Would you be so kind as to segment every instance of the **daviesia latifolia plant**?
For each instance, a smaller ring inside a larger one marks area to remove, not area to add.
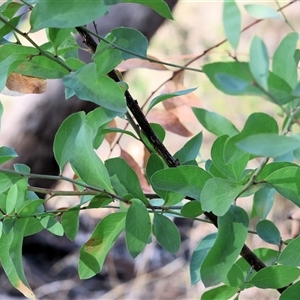
[[[61,79],[64,85],[66,100],[75,94],[80,100],[95,102],[99,107],[89,113],[79,112],[68,117],[61,125],[55,136],[53,152],[61,174],[57,176],[32,174],[30,168],[23,164],[15,164],[13,169],[0,168],[0,257],[1,265],[12,285],[27,297],[35,297],[25,277],[22,259],[23,238],[45,229],[58,236],[66,235],[72,241],[78,233],[80,210],[110,208],[114,210],[99,222],[90,237],[80,248],[78,271],[81,279],[90,278],[101,271],[107,254],[120,234],[124,232],[127,248],[133,258],[137,257],[153,238],[168,252],[177,253],[181,243],[179,231],[173,222],[173,217],[183,217],[201,221],[205,218],[216,228],[215,233],[202,237],[190,258],[191,283],[195,284],[201,280],[207,289],[201,299],[238,299],[246,288],[276,289],[281,299],[297,299],[299,293],[300,237],[282,241],[279,228],[268,218],[276,193],[300,207],[300,137],[299,133],[300,85],[298,74],[300,51],[297,47],[300,34],[291,25],[283,13],[284,9],[297,1],[291,1],[275,10],[272,5],[250,4],[243,7],[257,21],[242,29],[240,8],[234,0],[223,2],[223,26],[227,41],[235,54],[229,60],[209,62],[196,69],[188,67],[191,61],[184,66],[169,64],[147,56],[148,42],[142,33],[132,28],[115,28],[105,36],[100,36],[86,26],[107,13],[113,4],[132,2],[148,6],[166,19],[172,19],[172,15],[165,1],[119,0],[94,0],[82,5],[82,1],[70,0],[61,1],[41,0],[10,1],[0,2],[0,91],[6,86],[10,89],[28,93],[45,91],[46,79]],[[209,158],[200,164],[199,156],[203,133],[198,133],[173,155],[164,145],[165,130],[158,124],[149,124],[146,114],[161,102],[193,92],[193,88],[160,95],[150,100],[146,111],[141,109],[138,99],[134,99],[135,86],[128,86],[117,69],[121,62],[133,58],[175,67],[174,77],[181,72],[202,72],[218,90],[233,97],[250,95],[272,103],[276,110],[280,109],[282,118],[280,123],[268,114],[259,111],[249,115],[241,130],[223,116],[205,109],[192,107],[193,113],[204,128],[215,135]],[[154,193],[144,193],[135,170],[121,156],[102,161],[95,152],[110,133],[116,132],[138,140],[150,154],[143,173]],[[255,35],[250,42],[249,55],[241,58],[236,51],[242,31],[269,18],[277,18],[290,26],[290,32],[280,41],[271,60],[264,40]],[[46,210],[45,201],[37,196],[44,189],[28,185],[29,178],[42,178],[72,182],[76,189],[63,194],[80,196],[78,204],[59,210]],[[250,249],[245,242],[249,233],[249,222],[253,217],[257,219],[255,232],[269,247]],[[86,64],[78,58],[79,45],[73,37],[78,33],[91,53],[92,62]],[[0,164],[16,158],[17,154],[11,147],[1,146],[0,151]],[[107,126],[116,118],[126,119],[132,127],[133,131]],[[41,45],[31,38],[31,33],[46,30],[47,42]],[[69,178],[62,175],[63,169],[69,162],[76,176]],[[251,196],[252,210],[247,212],[242,206],[246,196]],[[222,41],[192,60],[196,61],[226,41]],[[26,32],[19,29],[20,22],[28,22],[30,30]]]

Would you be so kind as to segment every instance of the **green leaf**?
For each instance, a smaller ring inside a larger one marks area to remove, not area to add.
[[[245,277],[241,268],[235,263],[229,271],[227,275],[227,277],[224,281],[224,284],[231,287],[238,287],[242,289],[240,290],[243,290],[245,285]]]
[[[70,36],[72,28],[48,28],[47,31],[50,42],[51,41],[54,48],[55,53],[57,54],[57,51],[60,45]]]
[[[173,93],[163,94],[156,97],[151,101],[147,110],[147,113],[156,105],[161,102],[168,99],[179,96],[185,95],[191,93],[197,89],[198,88],[190,88],[192,89],[188,89],[174,92]]]
[[[254,194],[253,203],[253,211],[252,215],[255,216],[257,215],[260,219],[265,219],[270,211],[273,205],[275,193],[275,190],[267,187],[268,188],[263,188],[259,190]]]
[[[10,19],[12,18],[23,5],[22,3],[18,3],[9,1],[5,1],[3,5],[0,6],[0,12],[5,16]]]
[[[13,174],[1,173],[0,171],[0,193],[2,193],[9,189],[11,186],[19,180],[22,179],[22,176],[17,174]]]
[[[154,233],[156,237],[158,243],[166,250],[171,253],[175,253],[179,250],[181,242],[181,238],[178,229],[174,223],[167,217],[161,214],[157,213],[155,213],[153,222],[154,228]]]
[[[266,288],[276,289],[284,287],[288,285],[295,280],[300,276],[300,270],[296,267],[287,266],[279,265],[274,266],[269,266],[262,269],[253,276],[248,282],[259,288],[267,289]]]
[[[84,6],[82,2],[75,0],[68,0],[60,1],[59,4],[52,0],[44,0],[38,2],[34,7],[31,14],[30,19],[30,23],[32,27],[31,32],[34,32],[44,28],[52,27],[57,28],[68,28],[85,25],[95,20],[106,13],[108,10],[108,6],[104,5],[103,0],[90,0],[89,4]]]
[[[191,201],[184,204],[184,205],[181,209],[181,215],[187,218],[194,218],[202,214],[203,212],[201,205],[198,201]]]
[[[202,169],[198,167],[194,166],[178,166],[180,167],[167,169],[157,171],[151,178],[151,182],[154,187],[163,190],[176,192],[186,196],[189,196],[199,201],[200,199],[200,193],[204,186],[206,181],[211,178],[211,175]]]
[[[286,300],[297,299],[298,295],[299,297],[300,281],[297,282],[290,286],[285,290],[284,290],[282,294],[280,295],[279,300]]]
[[[212,286],[220,283],[224,280],[235,261],[239,255],[247,236],[249,221],[247,213],[241,208],[237,206],[232,206],[225,215],[218,218],[218,228],[219,228],[216,240],[210,251],[208,253],[202,264],[200,272],[202,281],[206,287]]]
[[[252,41],[250,51],[250,59],[249,66],[252,74],[258,85],[260,85],[263,89],[267,91],[268,90],[268,86],[269,64],[269,59],[267,50],[266,46],[263,41],[263,40],[256,36],[255,36]]]
[[[238,142],[237,145],[239,148],[247,152],[258,156],[269,157],[274,157],[282,155],[288,152],[299,148],[300,144],[300,140],[292,137],[280,136],[276,134],[270,133],[266,133],[264,134],[258,134],[247,137]]]
[[[113,44],[115,40],[117,38],[111,33],[110,33],[104,38],[108,41],[112,43],[112,44],[107,44],[106,42],[102,41],[98,44],[95,54],[93,56],[94,62],[96,63],[97,71],[101,74],[106,74],[113,70],[113,69],[121,63],[123,59],[122,56],[122,52],[114,47]]]
[[[104,75],[98,74],[95,63],[89,63],[77,71],[71,74],[64,77],[63,82],[66,87],[74,91],[74,92],[79,98],[83,100],[87,100],[95,103],[106,108],[114,111],[120,113],[126,113],[126,103],[123,92],[119,86],[110,78]]]
[[[218,216],[222,216],[227,213],[228,210],[240,193],[243,187],[243,186],[233,182],[220,178],[215,177],[208,180],[205,184],[200,196],[202,208],[205,211],[211,211]]]
[[[0,147],[0,165],[7,161],[8,161],[18,156],[14,149],[10,147],[5,146],[1,146],[3,147]],[[1,111],[0,113],[0,119],[1,117]]]
[[[45,201],[46,200],[38,199],[36,200],[26,200],[24,201],[22,206],[19,210],[18,212],[18,216],[23,217],[28,217],[33,215],[38,212],[40,212],[45,209],[44,208],[43,204]]]
[[[17,203],[18,197],[18,188],[16,184],[13,184],[8,191],[6,201],[6,213],[9,214],[13,214],[11,213],[15,212],[15,208]]]
[[[151,223],[149,214],[144,204],[141,200],[137,199],[130,199],[130,206],[127,212],[125,226],[125,234],[126,244],[129,252],[133,259],[138,256],[137,255],[141,253],[144,248],[147,244],[150,236],[151,230]]]
[[[0,241],[0,258],[1,264],[8,278],[12,285],[22,293],[26,297],[31,298],[35,297],[27,281],[25,276],[24,271],[22,260],[22,248],[24,232],[28,221],[27,219],[18,219],[15,223],[13,228],[8,235],[3,232]]]
[[[277,48],[273,56],[273,60],[272,67],[273,72],[281,78],[283,79],[293,88],[296,86],[298,77],[297,68],[298,63],[296,63],[294,56],[296,46],[299,38],[298,33],[294,32],[288,34],[281,42]]]
[[[200,108],[194,108],[193,106],[192,110],[198,120],[202,126],[203,126],[210,132],[216,135],[217,136],[226,135],[231,136],[235,135],[239,132],[237,129],[229,120],[222,116],[216,113],[208,111],[204,109]]]
[[[92,186],[100,188],[110,192],[113,192],[108,172],[105,166],[101,160],[95,152],[93,148],[93,133],[91,128],[87,125],[83,124],[80,129],[76,137],[73,147],[70,160],[69,160],[72,166],[80,178],[86,183]]]
[[[61,224],[53,217],[49,215],[48,215],[44,217],[41,217],[40,222],[42,226],[53,234],[56,235],[61,236],[64,234],[64,230]]]
[[[63,213],[61,221],[61,224],[66,235],[69,239],[73,241],[75,238],[78,232],[79,226],[79,209],[74,209],[76,210],[70,210],[66,212]]]
[[[100,272],[102,268],[107,254],[114,244],[117,238],[125,227],[125,221],[126,213],[122,212],[119,212],[108,215],[102,219],[95,229],[91,237],[80,249],[79,266],[78,270],[80,279],[87,279],[95,275]]]
[[[224,285],[217,287],[207,291],[202,294],[201,299],[202,300],[211,300],[228,299],[232,298],[239,290],[239,288],[237,287],[231,287]]]
[[[192,254],[190,262],[190,270],[191,284],[193,285],[200,281],[201,280],[200,275],[200,270],[202,263],[206,256],[208,252],[211,248],[215,242],[217,234],[215,232],[204,237],[198,244]]]
[[[138,178],[136,174],[133,170],[124,159],[120,158],[113,158],[106,161],[105,160],[105,165],[110,176],[116,175],[120,182],[126,189],[130,194],[137,198],[141,200],[146,204],[150,204],[148,200],[145,196],[140,186],[140,183]]]
[[[203,66],[203,71],[209,78],[216,88],[225,93],[231,95],[252,95],[256,96],[265,97],[270,101],[277,104],[282,105],[287,103],[293,99],[291,86],[281,78],[275,74],[269,71],[268,81],[269,93],[267,94],[260,88],[253,83],[253,77],[250,71],[248,63],[242,62],[219,62],[217,63],[213,63]],[[225,75],[230,77],[231,84],[224,84]],[[238,79],[236,84],[239,88],[233,87],[232,80]],[[219,74],[222,74],[221,78]],[[244,84],[248,82],[248,85]]]
[[[229,42],[234,49],[236,49],[238,45],[240,37],[241,27],[241,16],[240,11],[237,5],[234,0],[226,0],[224,1],[223,10],[223,24],[226,36]]]
[[[66,119],[63,122],[60,126],[55,136],[54,141],[53,152],[54,150],[54,156],[58,164],[60,169],[60,173],[61,173],[65,165],[72,155],[72,153],[76,139],[81,127],[82,127],[85,120],[85,116],[84,112],[78,112],[71,115]]]
[[[214,166],[221,172],[229,178],[231,178],[235,181],[239,181],[243,175],[245,169],[247,165],[249,158],[249,154],[246,153],[237,148],[232,140],[228,139],[228,136],[220,136],[214,143],[211,149],[211,155]],[[225,156],[227,153],[227,157]]]
[[[215,77],[222,87],[232,93],[242,93],[245,89],[249,87],[249,82],[247,82],[236,77],[229,75],[221,73],[217,74],[216,73]]]
[[[273,222],[272,222],[268,220],[261,220],[261,221],[257,223],[256,228],[257,233],[260,238],[266,242],[272,244],[277,245],[279,246],[281,242],[281,238],[280,233],[278,229]]]
[[[196,159],[199,154],[200,148],[202,143],[202,139],[203,137],[202,132],[200,132],[192,138],[178,151],[174,154],[174,157],[179,160],[180,163],[182,164],[189,161],[194,160]]]
[[[280,16],[278,12],[273,8],[269,6],[260,4],[250,4],[244,6],[249,15],[257,19],[262,19],[273,18],[280,19]]]
[[[139,31],[135,29],[131,28],[119,27],[121,28],[116,28],[110,31],[113,35],[114,39],[114,44],[124,49],[129,51],[133,53],[124,52],[126,51],[121,51],[121,53],[123,60],[126,60],[130,58],[136,58],[138,54],[138,56],[147,57],[148,41],[146,37]]]
[[[138,3],[149,7],[156,11],[158,13],[165,18],[170,19],[172,20],[173,18],[170,10],[167,4],[162,0],[151,1],[139,0],[104,0],[104,3],[108,5],[113,5],[119,3]]]
[[[279,256],[278,261],[279,264],[290,266],[300,266],[300,258],[299,253],[300,241],[300,237],[297,237],[288,244],[284,249]]]
[[[19,16],[12,18],[9,21],[8,19],[8,24],[3,24],[3,27],[1,23],[0,26],[0,38],[2,38],[6,35],[12,32],[13,30],[13,28],[17,28],[20,20],[23,15],[19,15]]]

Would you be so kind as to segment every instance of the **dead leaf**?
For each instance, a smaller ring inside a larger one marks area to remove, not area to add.
[[[23,283],[19,277],[17,284],[15,285],[16,289],[18,289],[25,297],[30,298],[35,298],[35,296],[33,292],[30,287],[29,288],[27,281],[26,284]]]
[[[144,68],[162,71],[168,71],[169,69],[162,64],[155,62],[150,62],[150,61],[138,58],[133,58],[125,61],[122,61],[117,67],[118,70],[122,72],[137,68]],[[154,57],[150,56],[148,56],[149,59],[152,59],[159,60]]]
[[[139,179],[141,186],[142,190],[146,192],[151,192],[151,189],[141,170],[140,166],[138,164],[130,154],[121,148],[121,150],[120,157],[124,159],[135,172],[137,175]]]
[[[157,109],[153,109],[148,113],[147,118],[149,122],[151,122],[160,124],[164,129],[172,132],[185,137],[189,137],[193,135],[180,121],[178,117],[176,115],[169,111],[161,110]]]
[[[105,139],[110,145],[111,146],[116,137],[117,133],[115,132],[110,132],[112,133],[108,133],[105,135]],[[108,127],[112,128],[116,128],[117,126],[115,119],[113,119],[113,121],[112,119],[108,125]]]
[[[10,74],[11,75],[7,78],[6,87],[11,91],[12,91],[24,94],[41,94],[45,92],[46,90],[47,85],[47,81],[44,79],[28,76],[22,75],[18,73],[14,72]]]

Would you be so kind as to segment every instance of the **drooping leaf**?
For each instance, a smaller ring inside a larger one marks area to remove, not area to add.
[[[202,300],[212,300],[225,299],[229,299],[233,297],[239,290],[239,288],[237,287],[232,287],[224,285],[217,287],[207,291],[202,294],[201,299]]]
[[[91,128],[87,125],[83,124],[80,129],[76,137],[73,147],[70,159],[69,160],[72,166],[81,179],[86,183],[92,186],[101,188],[107,190],[105,191],[113,192],[108,172],[105,166],[101,160],[95,152],[93,148],[93,133]]]
[[[61,221],[61,224],[66,235],[70,240],[74,240],[77,234],[79,227],[79,209],[74,209],[76,210],[70,210],[68,211],[63,213]]]
[[[127,248],[131,256],[134,258],[142,251],[147,244],[150,236],[151,230],[151,223],[149,214],[144,204],[141,200],[137,199],[130,199],[130,206],[127,212],[125,226],[125,236]]]
[[[174,154],[174,157],[179,160],[180,163],[182,164],[188,161],[195,160],[199,154],[200,149],[202,142],[202,136],[203,138],[202,132],[200,132],[192,138],[179,150]]]
[[[282,136],[276,134],[270,133],[263,134],[258,134],[246,137],[247,138],[240,140],[242,141],[237,142],[237,146],[241,149],[247,152],[258,156],[269,157],[275,157],[286,153],[295,149],[299,148],[300,144],[300,140],[292,137]]]
[[[73,148],[78,134],[85,120],[85,116],[84,112],[79,112],[71,115],[66,119],[63,122],[60,126],[55,136],[54,141],[53,152],[54,150],[54,156],[60,168],[60,174],[66,163],[72,155]]]
[[[191,284],[193,285],[195,284],[201,280],[200,274],[200,270],[202,263],[206,256],[208,252],[211,248],[215,242],[217,233],[213,233],[204,237],[198,244],[192,254],[190,262],[190,270]]]
[[[252,217],[256,216],[256,215],[261,219],[265,219],[270,211],[273,205],[275,193],[274,189],[267,188],[263,188],[259,190],[254,194],[253,203],[253,210]]]
[[[266,242],[272,244],[276,245],[280,245],[281,241],[281,238],[280,233],[278,229],[273,222],[272,222],[268,220],[262,220],[256,224],[256,231],[259,237]]]
[[[66,87],[72,91],[81,99],[90,101],[110,110],[120,113],[126,113],[126,104],[124,94],[119,86],[110,78],[104,75],[98,74],[95,63],[89,63],[72,74],[68,75],[63,78],[63,82]],[[67,94],[67,98],[71,94]]]
[[[241,28],[241,14],[239,9],[235,1],[233,0],[225,0],[223,6],[223,24],[226,36],[229,42],[234,49],[236,49],[238,45],[240,36]]]
[[[79,261],[79,267],[78,269],[80,279],[87,279],[95,275],[101,271],[105,259],[107,254],[124,228],[125,226],[125,221],[126,213],[122,212],[118,212],[109,215],[102,219],[95,229],[90,239],[81,247]]]
[[[300,270],[296,267],[280,265],[274,266],[268,266],[262,269],[253,276],[248,282],[259,288],[267,289],[266,288],[276,289],[284,287],[288,285],[295,280],[300,276]]]
[[[232,204],[236,199],[240,193],[243,187],[242,185],[220,178],[215,177],[210,179],[206,182],[202,191],[200,197],[201,204],[204,211],[211,211],[218,216],[222,216],[227,213]]]
[[[296,62],[294,57],[296,45],[298,41],[298,34],[295,32],[289,34],[282,40],[280,44],[277,48],[273,56],[272,65],[272,69],[274,73],[284,80],[293,88],[296,86],[298,77],[297,68],[298,63]]]
[[[179,233],[178,229],[174,223],[167,217],[161,214],[157,213],[155,213],[153,222],[154,228],[154,233],[156,237],[158,243],[166,250],[171,253],[175,253],[179,250],[181,242],[180,234]]]
[[[262,19],[273,18],[280,19],[280,16],[278,12],[273,8],[269,6],[261,4],[249,4],[244,6],[249,15],[257,19]]]
[[[191,93],[197,89],[198,88],[190,88],[192,89],[188,89],[175,92],[167,94],[163,94],[156,97],[151,101],[147,110],[147,114],[154,106],[163,101],[174,97],[179,96],[185,95]]]
[[[210,179],[211,175],[202,169],[198,167],[194,166],[178,166],[180,167],[161,170],[156,172],[151,178],[152,185],[156,188],[163,190],[176,192],[186,196],[189,196],[199,201],[200,199],[200,193],[204,186],[206,181]]]
[[[263,41],[263,40],[256,36],[255,36],[252,41],[250,51],[250,60],[249,64],[250,70],[257,84],[261,86],[264,90],[268,91],[268,87],[269,65],[269,59],[267,50],[266,46]]]
[[[106,13],[109,7],[104,4],[103,0],[90,0],[89,4],[84,6],[82,2],[75,0],[68,0],[60,1],[59,4],[52,0],[44,0],[38,2],[34,7],[30,16],[31,32],[34,32],[44,28],[70,28],[78,26],[82,26],[90,23]]]
[[[279,256],[278,261],[279,264],[290,266],[300,266],[300,258],[299,253],[300,241],[300,237],[297,237],[297,238],[290,242],[284,249]]]
[[[148,204],[149,202],[145,196],[140,186],[140,183],[138,178],[136,174],[133,170],[124,159],[120,158],[111,158],[113,159],[108,159],[105,163],[105,165],[110,176],[116,175],[122,185],[126,188],[127,192],[128,193],[129,193],[136,198],[141,199],[144,203]]]
[[[218,228],[219,228],[216,240],[214,244],[203,261],[200,272],[202,281],[206,287],[212,286],[221,283],[226,277],[233,264],[239,255],[247,236],[249,221],[247,213],[241,208],[237,206],[232,206],[225,215],[218,218]]]
[[[186,217],[187,218],[194,218],[202,214],[203,212],[201,205],[198,201],[191,201],[184,204],[185,205],[181,208],[181,212],[182,216]]]

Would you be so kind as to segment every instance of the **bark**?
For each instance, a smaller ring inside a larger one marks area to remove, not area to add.
[[[64,87],[60,81],[50,83],[47,91],[38,102],[35,108],[27,113],[21,122],[22,126],[17,130],[18,132],[8,144],[15,149],[19,157],[5,165],[12,168],[12,164],[17,162],[26,164],[31,168],[31,172],[40,174],[57,175],[59,170],[54,158],[52,149],[54,137],[60,125],[66,117],[75,112],[82,110],[88,112],[94,109],[96,105],[90,102],[79,100],[75,96],[66,101],[64,95]],[[104,36],[112,29],[120,26],[136,28],[141,31],[149,40],[164,21],[162,17],[148,7],[137,4],[125,4],[117,5],[112,7],[108,15],[101,17],[97,22],[97,28],[99,35]],[[38,179],[31,179],[30,185],[48,188],[52,187],[55,182]],[[84,51],[81,55],[81,59],[88,63],[91,59],[91,54]],[[176,0],[167,0],[168,5],[172,9],[178,1]],[[81,42],[80,36],[77,41]],[[90,25],[91,29],[93,29],[93,25]]]

